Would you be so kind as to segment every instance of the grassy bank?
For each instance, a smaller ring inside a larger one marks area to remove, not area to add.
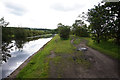
[[[64,71],[71,67],[68,66],[70,66],[74,68],[74,65],[75,63],[80,65],[84,67],[84,68],[88,68],[90,65],[90,63],[88,61],[84,60],[81,58],[79,57],[82,56],[82,52],[78,51],[76,51],[76,47],[72,44],[71,43],[72,38],[73,40],[73,36],[72,36],[67,40],[61,40],[59,36],[57,34],[43,49],[33,56],[33,57],[27,65],[21,70],[17,76],[17,78],[46,78],[55,77],[53,76],[60,78],[64,75],[62,74],[66,72]],[[73,57],[77,58],[76,61],[76,63],[73,59]],[[77,42],[76,40],[72,43],[76,43]]]
[[[45,49],[43,49],[34,56],[33,57],[29,63],[21,70],[17,76],[17,78],[45,78],[49,77],[50,66],[48,65],[50,65],[49,62],[52,61],[53,61],[54,64],[59,64],[57,63],[62,62],[63,59],[65,59],[60,56],[57,55],[67,54],[71,54],[71,56],[73,52],[74,54],[75,48],[72,44],[71,46],[70,39],[68,40],[61,40],[59,36],[57,35],[43,48]],[[49,57],[51,53],[52,50],[55,54],[57,56],[51,59],[50,57]],[[71,59],[73,57],[71,57],[69,58],[67,59],[69,60],[73,60]]]
[[[116,59],[119,57],[117,53],[118,53],[118,46],[114,44],[111,42],[102,42],[99,44],[98,44],[94,42],[89,38],[78,37],[74,36],[70,36],[70,39],[66,40],[61,40],[59,36],[57,34],[43,49],[33,56],[29,63],[21,70],[17,76],[17,78],[48,78],[56,76],[56,77],[61,78],[67,69],[69,70],[70,66],[72,68],[74,68],[75,63],[76,64],[80,66],[83,66],[83,68],[88,68],[92,65],[91,64],[89,61],[85,60],[81,57],[79,56],[82,56],[82,52],[78,51],[76,51],[76,47],[73,44],[77,45],[81,42],[85,40],[88,42],[87,45],[98,50],[99,51]],[[72,39],[74,39],[73,43],[72,45],[71,42]],[[73,60],[73,57],[76,58],[76,61]]]
[[[79,66],[78,68],[83,66],[83,68],[89,68],[91,65],[91,63],[83,58],[83,56],[82,52],[78,51],[76,51],[76,47],[73,44],[75,44],[77,45],[84,40],[86,40],[88,41],[87,45],[98,50],[99,51],[104,53],[114,58],[118,58],[117,52],[118,48],[117,46],[111,43],[106,43],[104,42],[98,45],[98,44],[93,42],[90,38],[85,38],[73,36],[70,36],[70,39],[66,40],[61,40],[59,36],[57,34],[43,49],[33,56],[29,63],[21,70],[17,76],[17,78],[51,78],[53,77],[62,78],[63,75],[64,77],[64,73],[66,73],[67,70],[71,70],[71,72],[74,72],[74,69],[77,66],[73,66],[75,65]],[[72,41],[70,40],[74,39],[73,43],[72,45],[71,43]],[[76,58],[76,60],[72,59],[75,58]],[[68,74],[69,72],[69,71],[67,72]],[[74,74],[76,73],[72,73]]]
[[[95,42],[90,38],[82,38],[80,39],[84,39],[88,41],[87,45],[105,54],[115,59],[119,59],[120,61],[120,55],[118,53],[120,49],[120,45],[119,47],[116,43],[115,45],[112,41],[106,41],[108,42],[103,41],[99,44],[98,44]]]
[[[58,36],[57,36],[53,38],[45,47],[46,48],[44,48],[34,56],[33,57],[29,63],[28,62],[27,66],[24,67],[17,76],[17,78],[33,78],[42,77],[43,78],[48,77],[48,71],[49,65],[48,67],[48,62],[45,62],[45,60],[46,60],[48,55],[49,55],[51,50],[54,49],[54,43],[57,37],[58,39]]]

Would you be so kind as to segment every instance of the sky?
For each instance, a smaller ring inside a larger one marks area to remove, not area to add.
[[[96,5],[102,0],[0,0],[0,18],[4,17],[5,21],[9,22],[11,23],[7,26],[18,27],[23,27],[38,28],[42,28],[53,29],[57,28],[57,24],[60,23],[71,26],[75,21],[78,17],[78,15],[82,13],[83,12],[87,12],[89,8],[90,9],[94,7],[94,5]],[[86,24],[89,24],[87,21]]]

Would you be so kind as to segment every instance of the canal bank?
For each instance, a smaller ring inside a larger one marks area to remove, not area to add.
[[[8,76],[6,77],[9,78],[16,78],[16,76],[20,71],[20,70],[26,66],[27,64],[28,63],[29,63],[32,57],[44,48],[50,41],[49,41],[44,45],[42,46],[44,47],[42,47],[36,52],[32,55],[24,62],[14,71]]]
[[[95,78],[114,78],[114,79],[119,77],[118,72],[118,66],[117,62],[104,55],[98,51],[87,46],[85,40],[80,39],[80,43],[76,43],[76,41],[78,42],[79,40],[73,36],[72,36],[67,40],[61,40],[59,36],[57,34],[49,43],[36,54],[32,57],[28,64],[21,70],[20,71],[16,76],[16,78],[24,79],[29,78],[35,79],[58,78]],[[88,50],[84,52],[80,51],[77,50],[78,47],[86,47]]]
[[[42,47],[49,41],[53,38],[52,37],[50,38],[38,38],[40,39],[30,41],[23,44],[22,43],[23,47],[19,49],[17,49],[19,48],[15,49],[16,46],[12,47],[12,51],[10,53],[11,57],[6,61],[8,62],[4,62],[3,64],[1,64],[2,69],[1,70],[2,74],[2,78],[1,79],[6,77],[13,73],[13,71],[14,71],[24,62],[31,56],[36,52]],[[15,41],[11,44],[14,45],[15,45],[16,42]]]

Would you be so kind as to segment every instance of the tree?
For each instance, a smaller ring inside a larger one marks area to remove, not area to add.
[[[99,3],[97,7],[96,5],[95,8],[90,9],[88,12],[88,22],[90,22],[90,26],[89,27],[91,30],[92,36],[95,41],[97,41],[97,43],[101,43],[100,42],[102,38],[101,37],[105,31],[106,29],[106,28],[105,24],[106,26],[105,22],[106,18],[105,20],[106,16],[105,18],[105,10],[103,5],[102,7]]]
[[[10,22],[6,22],[4,19],[4,18],[3,16],[0,20],[0,27],[6,27],[9,23]]]
[[[108,15],[107,13],[108,18],[107,21],[108,23],[110,36],[113,38],[115,38],[116,41],[119,45],[120,43],[120,33],[119,20],[120,22],[119,13],[120,8],[119,5],[120,7],[120,2],[113,2],[115,3],[111,2],[107,2],[106,4],[105,2],[105,8],[107,12],[108,10]]]
[[[85,23],[84,25],[84,22],[81,20],[75,20],[75,23],[71,26],[73,26],[73,30],[72,28],[73,34],[75,34],[77,36],[84,37],[88,37],[89,35],[87,31],[87,27]]]
[[[3,30],[2,33],[2,46],[0,42],[0,46],[2,47],[2,53],[1,52],[0,54],[2,54],[2,62],[3,61],[5,61],[6,63],[7,59],[8,58],[12,56],[9,54],[9,49],[13,46],[8,46],[10,41],[8,38],[9,36],[8,37],[9,33],[5,32],[5,30]],[[5,28],[6,30],[6,26],[10,23],[8,21],[7,23],[4,19],[4,17],[0,19],[0,28]],[[7,41],[8,39],[8,43],[5,44],[4,42]],[[7,35],[7,36],[6,37],[6,35]],[[1,59],[0,58],[0,60],[1,60]]]
[[[61,39],[68,39],[69,37],[70,31],[70,27],[69,26],[65,26],[60,23],[58,25],[58,32],[60,36]]]
[[[103,4],[103,5],[99,3],[98,6],[96,6],[88,11],[88,22],[90,22],[90,24],[89,28],[91,31],[93,39],[99,43],[100,43],[101,40],[106,40],[106,41],[111,38],[116,39],[116,42],[119,43],[120,43],[120,37],[119,32],[120,34],[119,19],[118,15],[119,11],[119,6],[120,2],[114,3],[106,2],[108,3]]]

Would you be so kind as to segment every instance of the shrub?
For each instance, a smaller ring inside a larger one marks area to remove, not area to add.
[[[59,34],[61,39],[68,39],[69,37],[70,31],[70,27],[69,26],[65,26],[63,25],[58,27]]]

